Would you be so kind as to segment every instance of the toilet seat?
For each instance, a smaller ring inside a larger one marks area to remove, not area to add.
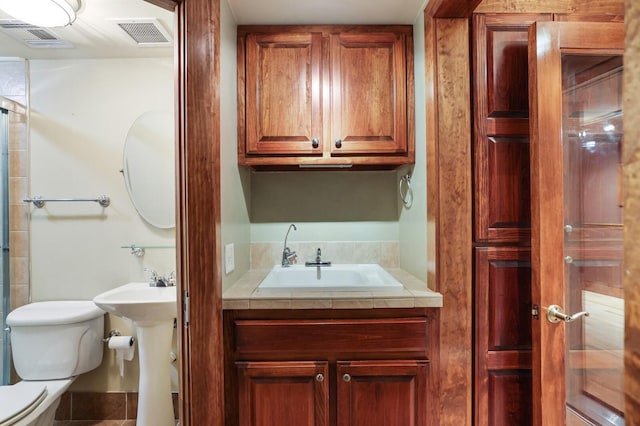
[[[5,426],[14,425],[34,410],[46,397],[48,393],[47,386],[43,383],[22,381],[14,385],[0,386],[0,426]]]

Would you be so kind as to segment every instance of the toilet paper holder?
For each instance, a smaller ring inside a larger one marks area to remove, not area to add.
[[[121,332],[119,330],[115,329],[110,331],[108,337],[102,339],[103,342],[108,343],[111,338],[114,337],[118,336],[122,336]],[[132,346],[135,341],[135,337],[131,337],[129,342],[129,346]]]
[[[102,339],[103,342],[108,343],[108,342],[110,338],[116,336],[120,336],[122,335],[120,331],[116,329],[112,329],[114,330],[110,330],[108,337]]]

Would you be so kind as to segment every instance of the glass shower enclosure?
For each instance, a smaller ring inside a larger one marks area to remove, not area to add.
[[[1,320],[0,337],[0,385],[4,385],[8,384],[9,378],[9,343],[8,333],[6,330],[6,319],[9,309],[9,297],[10,293],[9,272],[9,161],[8,149],[9,141],[8,111],[0,108],[0,249],[0,292],[1,296],[0,313]]]

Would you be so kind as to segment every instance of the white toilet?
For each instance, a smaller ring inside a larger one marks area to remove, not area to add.
[[[6,323],[10,329],[12,353],[15,368],[22,381],[14,385],[0,386],[0,426],[51,426],[61,397],[78,375],[94,369],[101,364],[103,352],[104,318],[105,313],[91,301],[50,301],[29,304],[16,309],[7,316]]]

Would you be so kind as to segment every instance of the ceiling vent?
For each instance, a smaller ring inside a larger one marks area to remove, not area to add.
[[[128,38],[141,47],[163,47],[172,46],[172,38],[157,19],[126,19],[124,20],[118,20],[114,21],[118,26],[128,37]]]
[[[11,37],[33,48],[74,48],[72,44],[62,39],[50,29],[36,26],[17,20],[0,19],[0,30]]]

